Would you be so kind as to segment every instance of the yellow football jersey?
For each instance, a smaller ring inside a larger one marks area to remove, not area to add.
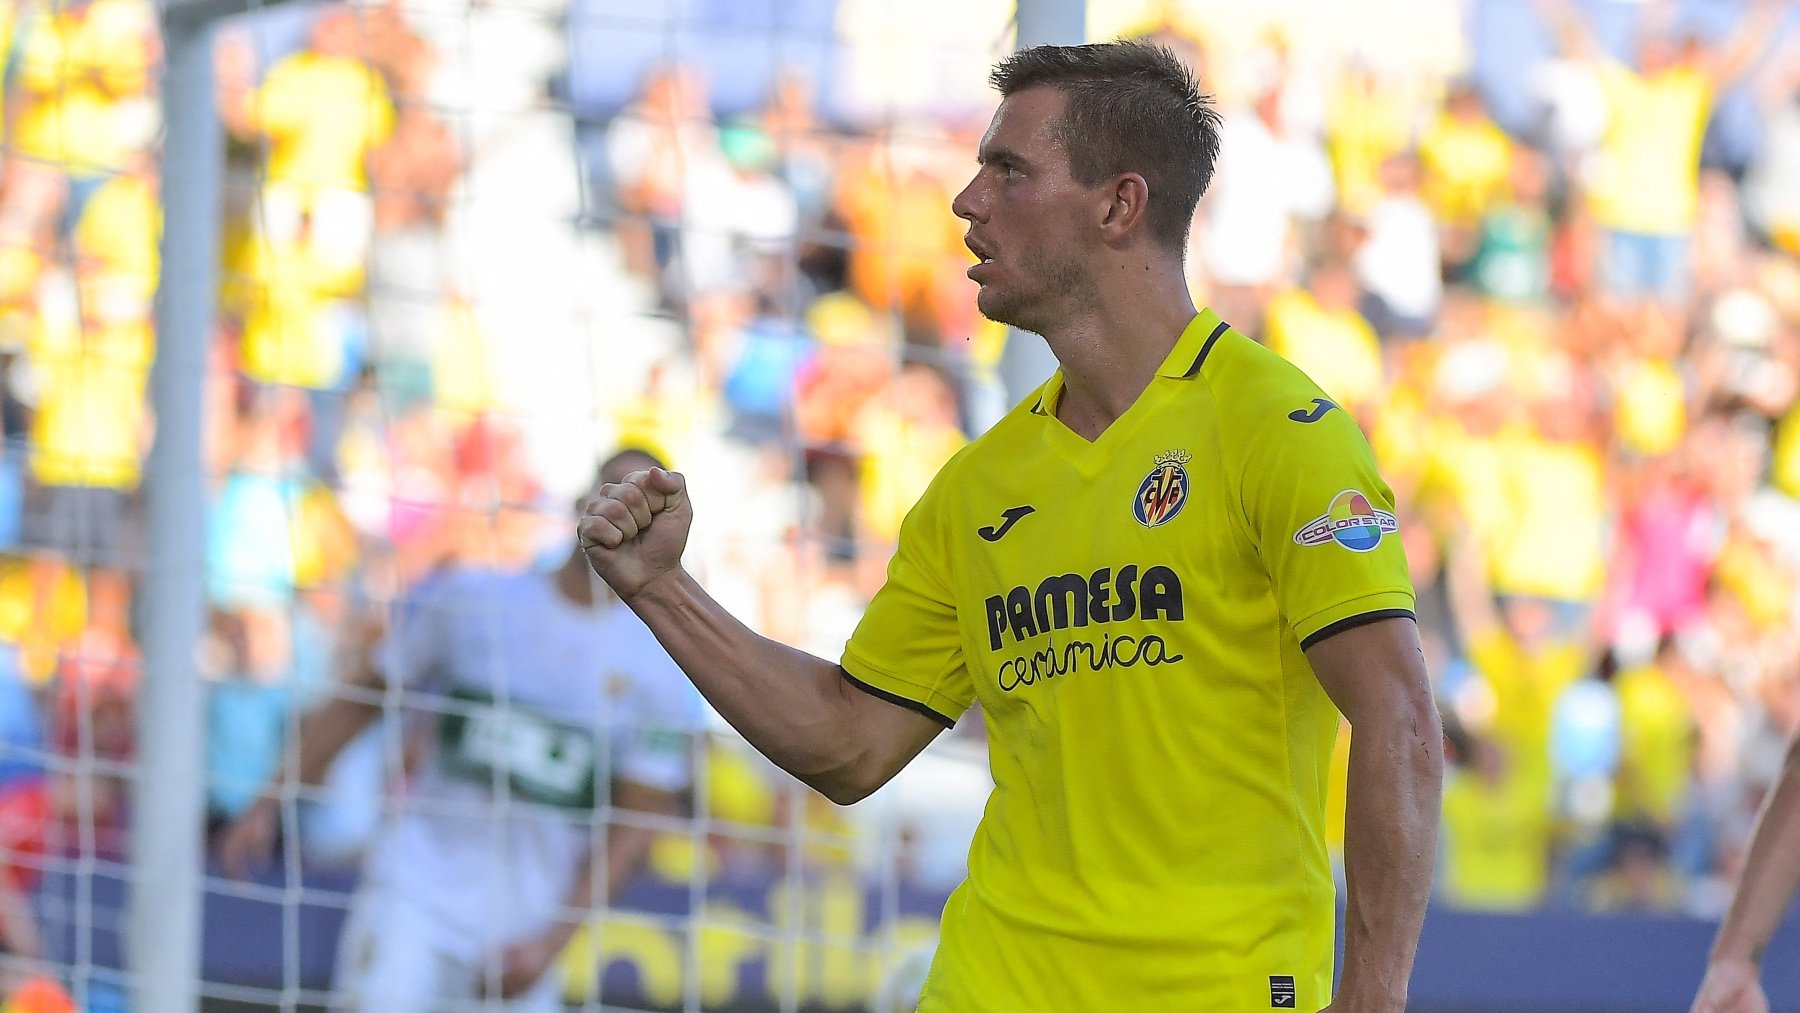
[[[1054,417],[1060,374],[949,462],[905,521],[888,577],[844,651],[844,672],[867,690],[951,722],[979,699],[987,725],[995,789],[971,848],[968,880],[950,896],[921,1011],[1318,1010],[1330,1001],[1335,893],[1325,843],[1325,782],[1339,716],[1308,665],[1302,646],[1364,621],[1411,614],[1413,598],[1390,496],[1357,425],[1295,367],[1205,312],[1194,319],[1140,399],[1091,444]]]

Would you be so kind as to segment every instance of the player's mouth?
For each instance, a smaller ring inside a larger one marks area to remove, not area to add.
[[[979,262],[971,266],[966,270],[966,274],[970,279],[980,283],[984,277],[992,276],[994,265],[994,258],[991,251],[972,236],[965,236],[965,246],[977,257]]]

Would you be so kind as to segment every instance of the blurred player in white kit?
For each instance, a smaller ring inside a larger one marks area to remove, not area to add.
[[[381,712],[368,694],[395,684],[435,727],[419,770],[371,847],[340,943],[334,983],[339,1008],[385,1013],[489,1009],[541,1013],[562,1009],[556,957],[593,909],[613,897],[645,861],[655,830],[613,821],[601,841],[594,823],[605,820],[604,806],[650,813],[675,814],[690,783],[690,745],[703,720],[698,695],[640,620],[594,577],[579,548],[554,572],[451,571],[427,581],[382,640],[362,652],[348,678],[358,699],[334,698],[302,718],[295,775],[316,785],[338,752]],[[281,774],[220,840],[220,859],[233,876],[268,858],[278,833]],[[647,452],[625,449],[602,464],[594,488],[659,463]]]

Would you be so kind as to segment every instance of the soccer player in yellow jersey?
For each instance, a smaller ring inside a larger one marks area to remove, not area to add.
[[[1788,741],[1787,756],[1756,819],[1744,865],[1706,964],[1706,975],[1694,1000],[1693,1013],[1769,1013],[1769,999],[1762,987],[1762,959],[1788,905],[1800,889],[1800,733]]]
[[[1003,100],[978,150],[978,170],[951,208],[967,225],[982,313],[1044,337],[1062,367],[1045,385],[945,465],[904,523],[890,572],[837,665],[756,636],[720,608],[679,565],[693,511],[680,475],[652,469],[601,491],[578,529],[592,566],[639,613],[714,706],[772,760],[834,800],[848,804],[879,787],[976,701],[981,701],[996,788],[971,849],[969,877],[946,904],[941,941],[919,1008],[926,1011],[1402,1011],[1435,859],[1442,739],[1412,619],[1413,599],[1389,493],[1354,422],[1298,370],[1193,304],[1183,277],[1184,239],[1217,152],[1218,120],[1187,70],[1163,47],[1122,43],[1021,50],[992,75]],[[1344,973],[1332,997],[1334,883],[1325,847],[1325,782],[1340,709],[1352,724],[1345,862],[1348,886]]]

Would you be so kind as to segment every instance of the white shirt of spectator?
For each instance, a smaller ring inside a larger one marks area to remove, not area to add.
[[[1201,207],[1206,218],[1202,250],[1209,278],[1218,284],[1253,286],[1288,281],[1291,226],[1295,220],[1314,221],[1329,213],[1336,194],[1324,146],[1312,135],[1276,135],[1253,111],[1246,109],[1225,117],[1215,183]]]
[[[1437,228],[1425,203],[1413,196],[1390,196],[1377,203],[1366,218],[1367,237],[1355,255],[1355,269],[1365,289],[1381,298],[1392,312],[1417,319],[1434,316],[1443,291]]]

